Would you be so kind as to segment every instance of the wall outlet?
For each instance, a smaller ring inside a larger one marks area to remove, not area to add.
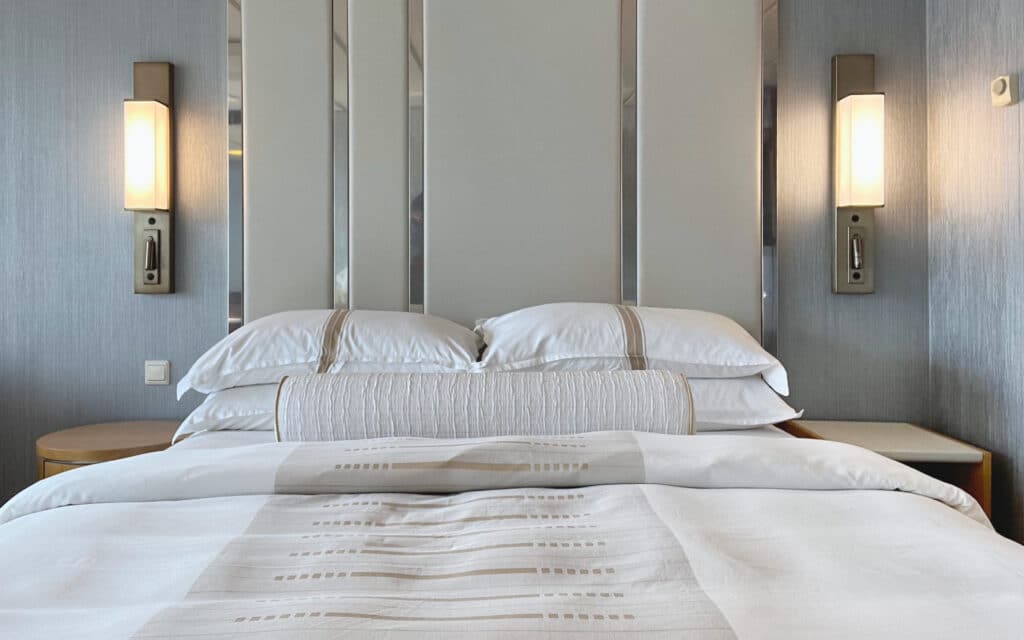
[[[146,385],[170,385],[170,362],[166,360],[146,360],[144,368],[144,377]]]

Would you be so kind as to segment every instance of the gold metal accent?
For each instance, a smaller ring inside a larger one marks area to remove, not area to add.
[[[833,105],[840,100],[848,95],[864,93],[873,93],[875,89],[874,56],[869,54],[845,54],[832,57],[832,97]]]
[[[170,107],[174,107],[173,78],[173,64],[165,62],[135,62],[133,66],[134,94],[133,99],[138,100],[154,100],[162,103]]]

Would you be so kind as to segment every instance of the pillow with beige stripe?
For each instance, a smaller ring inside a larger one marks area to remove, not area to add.
[[[479,350],[479,337],[467,328],[439,317],[416,313],[366,310],[349,311],[339,310],[288,311],[264,317],[249,323],[224,338],[198,359],[177,387],[179,399],[190,389],[205,393],[241,386],[276,383],[286,376],[311,373],[438,372],[468,371],[474,364]]]
[[[785,367],[736,322],[722,315],[703,311],[629,306],[598,303],[554,303],[527,308],[478,322],[476,329],[486,346],[478,369],[485,371],[532,371],[646,369],[665,370],[684,374],[690,378],[736,378],[760,374],[777,393],[788,395],[788,381]]]

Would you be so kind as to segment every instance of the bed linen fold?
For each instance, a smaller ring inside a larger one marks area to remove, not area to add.
[[[0,524],[39,511],[77,504],[191,499],[233,495],[355,493],[378,491],[441,493],[529,487],[576,487],[610,484],[657,484],[693,488],[749,488],[826,491],[835,490],[902,491],[937,500],[990,527],[977,501],[961,490],[867,450],[841,443],[800,439],[756,440],[731,436],[678,437],[648,432],[592,432],[574,436],[502,437],[441,440],[422,438],[385,438],[373,440],[306,443],[275,443],[218,450],[168,450],[76,470],[73,474],[60,474],[27,488],[0,509]]]

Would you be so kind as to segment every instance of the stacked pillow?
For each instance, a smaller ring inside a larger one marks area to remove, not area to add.
[[[286,376],[314,373],[348,373],[403,372],[416,373],[469,371],[475,366],[480,345],[478,336],[467,328],[442,318],[417,313],[336,309],[281,312],[253,321],[225,337],[198,359],[177,386],[179,400],[190,389],[212,395],[183,422],[175,439],[194,432],[218,428],[259,430],[273,429],[273,405],[278,383]]]
[[[534,371],[643,369],[666,370],[685,374],[691,383],[697,431],[752,428],[800,417],[778,394],[789,395],[788,380],[784,366],[737,323],[722,315],[702,311],[628,306],[597,303],[554,303],[522,309],[478,322],[476,328],[486,346],[477,369],[485,371]]]
[[[527,308],[478,322],[475,332],[443,318],[415,313],[378,311],[317,310],[284,312],[256,320],[224,338],[199,359],[177,386],[179,398],[190,389],[211,395],[183,423],[176,438],[202,430],[273,430],[277,385],[285,376],[315,373],[420,373],[433,372],[667,370],[689,377],[697,431],[752,428],[783,421],[800,416],[775,393],[788,394],[786,369],[738,324],[722,315],[699,311],[626,306],[596,303],[556,303]],[[478,362],[481,343],[486,345]]]

